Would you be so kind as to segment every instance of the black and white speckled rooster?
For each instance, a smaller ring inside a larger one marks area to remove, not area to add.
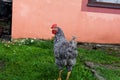
[[[77,42],[75,41],[75,37],[73,37],[71,41],[67,41],[65,38],[63,31],[62,32],[61,28],[58,27],[57,24],[53,24],[51,28],[52,29],[52,33],[55,35],[54,42],[54,48],[55,62],[57,65],[60,71],[59,70],[59,75],[58,80],[63,80],[61,78],[62,72],[64,67],[66,67],[68,71],[66,79],[67,80],[69,79],[71,72],[72,69],[76,62],[77,52]]]

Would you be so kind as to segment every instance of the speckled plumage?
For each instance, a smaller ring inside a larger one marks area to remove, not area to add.
[[[58,31],[55,36],[54,41],[54,48],[55,62],[61,71],[63,68],[64,67],[66,67],[68,71],[71,71],[73,66],[74,66],[76,62],[77,52],[77,44],[74,39],[75,39],[74,37],[71,41],[67,41],[65,38],[63,31],[58,27]]]

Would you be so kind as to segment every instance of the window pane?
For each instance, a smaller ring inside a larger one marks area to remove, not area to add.
[[[120,4],[120,0],[116,0],[118,1],[116,2]]]
[[[116,3],[120,4],[120,0],[97,0],[95,1],[100,2],[111,3]]]
[[[88,4],[87,5],[91,7],[96,7],[109,8],[120,9],[120,0],[88,0]]]

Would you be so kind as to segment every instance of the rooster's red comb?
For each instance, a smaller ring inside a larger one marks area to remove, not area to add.
[[[57,24],[54,24],[50,27],[52,28],[57,27]]]

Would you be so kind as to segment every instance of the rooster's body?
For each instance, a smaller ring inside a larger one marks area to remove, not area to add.
[[[77,50],[77,44],[74,39],[75,39],[74,37],[71,41],[67,41],[65,38],[63,31],[58,27],[57,28],[57,32],[55,33],[54,44],[54,48],[55,62],[59,68],[60,71],[58,80],[61,80],[61,74],[63,67],[66,67],[68,71],[68,72],[72,72],[71,71],[76,62]],[[68,80],[70,73],[68,73],[68,75],[66,79],[67,80]],[[54,30],[53,31],[54,33]]]

